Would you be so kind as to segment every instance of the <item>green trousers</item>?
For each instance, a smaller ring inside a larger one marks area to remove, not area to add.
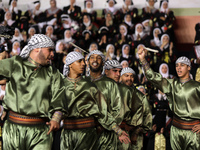
[[[194,133],[190,130],[185,130],[174,127],[176,126],[171,126],[170,139],[171,146],[173,150],[200,150],[200,133]]]
[[[63,129],[61,135],[61,139],[60,146],[61,150],[91,150],[95,149],[97,150],[94,146],[95,142],[96,142],[98,137],[97,133],[96,128],[89,128],[87,129],[71,130],[67,130]]]
[[[51,150],[53,139],[52,134],[47,135],[49,128],[47,125],[42,125],[30,126],[14,124],[9,122],[10,121],[5,121],[3,128],[3,149],[6,150]]]

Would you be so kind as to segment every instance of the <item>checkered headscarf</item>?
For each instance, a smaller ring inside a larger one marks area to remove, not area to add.
[[[28,43],[22,50],[20,54],[21,57],[23,58],[27,58],[32,50],[38,48],[50,48],[50,47],[54,48],[54,44],[52,40],[47,36],[43,34],[35,34],[35,35],[31,37],[30,41]]]
[[[66,57],[65,62],[66,62],[63,69],[63,75],[66,76],[69,74],[69,65],[78,60],[83,59],[84,59],[84,56],[79,52],[78,52],[72,51],[74,52],[70,52]]]
[[[187,65],[191,67],[191,63],[189,59],[187,57],[181,56],[183,57],[179,57],[176,61],[176,65],[178,63],[182,63]]]
[[[125,67],[127,68],[123,68],[121,72],[121,76],[126,73],[133,73],[131,74],[135,75],[135,71],[131,68],[129,67]]]
[[[105,62],[105,56],[101,51],[97,50],[94,50],[90,52],[87,58],[87,61],[89,61],[90,56],[94,54],[100,55],[103,61],[104,64]]]
[[[110,61],[106,61],[105,65],[105,69],[107,69],[110,70],[108,69],[118,68],[122,69],[122,65],[116,60],[108,60]]]

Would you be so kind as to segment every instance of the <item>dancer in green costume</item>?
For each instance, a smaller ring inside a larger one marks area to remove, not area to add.
[[[101,51],[95,50],[93,51],[91,51],[88,56],[88,61],[90,69],[90,76],[89,80],[91,80],[97,87],[101,92],[105,98],[108,108],[108,112],[112,115],[118,125],[120,125],[123,119],[123,117],[121,115],[123,109],[122,108],[124,107],[122,102],[120,92],[117,83],[111,79],[103,75],[104,70],[103,68],[105,61],[105,57]],[[107,149],[112,150],[116,150],[117,148],[117,143],[118,141],[117,136],[114,131],[103,130],[103,131],[100,135],[95,146],[98,149],[104,150]]]
[[[113,130],[119,138],[121,142],[129,143],[128,135],[123,131],[116,125],[115,120],[107,111],[107,105],[103,96],[100,92],[96,87],[95,84],[85,79],[81,74],[84,72],[85,66],[84,58],[82,54],[78,52],[70,52],[66,58],[66,63],[64,67],[64,73],[63,71],[65,77],[64,82],[66,89],[66,95],[67,101],[66,101],[68,108],[68,114],[64,116],[64,128],[61,135],[61,150],[76,150],[83,149],[87,150],[92,149],[96,150],[98,148],[94,146],[95,142],[99,140],[97,130],[97,120],[106,130]]]
[[[176,62],[176,71],[179,78],[170,79],[162,78],[162,75],[153,71],[149,66],[149,65],[145,59],[145,53],[143,48],[138,50],[139,59],[144,69],[147,79],[155,86],[166,95],[169,101],[169,106],[173,113],[173,118],[171,130],[170,135],[170,140],[171,146],[173,150],[189,150],[200,149],[200,137],[199,133],[200,129],[200,112],[199,114],[200,104],[199,98],[200,92],[200,83],[190,78],[191,62],[187,57],[179,57]]]
[[[3,105],[8,114],[8,118],[4,125],[3,130],[3,149],[8,150],[34,150],[42,149],[45,150],[51,150],[52,142],[53,140],[51,131],[58,129],[61,117],[63,112],[65,96],[64,94],[65,90],[63,83],[63,79],[61,75],[57,69],[53,68],[50,64],[51,59],[53,55],[54,42],[48,37],[41,34],[37,34],[32,37],[28,43],[24,48],[19,56],[15,56],[11,58],[2,60],[0,62],[0,80],[7,79],[6,90],[6,94],[4,98]]]

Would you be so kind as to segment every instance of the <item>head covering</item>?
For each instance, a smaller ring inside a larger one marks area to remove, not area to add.
[[[99,30],[98,33],[101,35],[107,35],[109,31],[109,30],[106,26],[102,26]]]
[[[126,36],[128,31],[127,30],[127,26],[124,24],[122,24],[119,26],[120,27],[118,28],[123,27],[125,31],[124,36]]]
[[[127,68],[123,68],[121,72],[121,76],[126,73],[133,73],[131,74],[135,75],[135,71],[131,68],[129,67],[125,67]]]
[[[89,47],[89,52],[91,52],[91,48],[92,44],[95,44],[98,50],[98,46],[97,43],[93,42],[92,42]]]
[[[35,7],[39,4],[40,4],[40,1],[38,0],[34,1],[33,3]]]
[[[34,27],[30,27],[28,31],[28,34],[30,34],[30,30],[33,29],[34,29],[35,34],[36,33],[36,29]]]
[[[131,14],[129,13],[127,13],[124,17],[124,22],[131,27],[133,26]],[[127,21],[126,17],[129,15],[131,17],[131,21]]]
[[[163,7],[164,3],[167,3],[168,5],[168,1],[166,0],[164,0],[160,2],[160,12],[167,13],[169,9],[169,8],[168,6],[165,10]]]
[[[116,60],[109,60],[105,62],[105,69],[109,69],[107,70],[111,69],[116,68],[122,69],[122,65]]]
[[[84,56],[79,52],[78,52],[72,51],[74,52],[70,52],[66,57],[65,62],[66,62],[63,69],[63,75],[66,76],[69,74],[69,65],[78,60],[83,59],[84,59]]]
[[[93,8],[93,1],[91,0],[85,0],[84,2],[84,6],[86,9],[87,3],[91,3]]]
[[[162,8],[161,7],[163,3],[163,2],[167,2],[168,3],[170,1],[166,0],[160,0],[160,6],[158,7]]]
[[[129,58],[127,57],[129,56],[124,53],[124,50],[127,46],[129,49],[129,54],[130,52],[130,46],[128,44],[124,44],[122,47],[122,56],[125,58]]]
[[[161,74],[163,78],[168,78],[169,76],[169,68],[167,64],[166,63],[162,63],[159,68],[159,73]],[[167,72],[165,73],[162,72],[162,67],[165,65],[167,68]]]
[[[122,66],[125,61],[128,65],[129,67],[129,64],[127,60],[124,60],[120,63]]]
[[[106,52],[108,52],[110,46],[112,46],[114,49],[115,52],[115,48],[113,44],[108,44],[106,47]]]
[[[144,89],[145,94],[146,92],[146,91],[145,87],[141,85],[142,86],[140,86],[136,89],[139,89],[137,90]]]
[[[63,41],[57,41],[56,46],[56,50],[55,48],[56,52],[59,51],[59,47],[62,42]]]
[[[168,34],[163,34],[161,37],[161,43],[163,43],[163,40],[164,36],[167,36],[170,41],[170,38]]]
[[[37,48],[41,48],[54,47],[54,44],[52,40],[47,36],[43,34],[34,34],[36,35],[32,36],[27,45],[23,48],[21,54],[19,55],[23,58],[27,58],[32,50]]]
[[[107,0],[107,4],[108,3],[111,1],[115,2],[113,3],[116,4],[118,3],[114,0]]]
[[[179,57],[176,61],[176,65],[178,63],[182,63],[187,65],[191,67],[191,63],[189,59],[187,57],[183,56],[181,57]]]
[[[92,51],[88,54],[87,61],[89,61],[90,56],[94,54],[100,55],[103,61],[104,64],[105,62],[105,56],[101,51],[97,50],[94,50]]]
[[[91,31],[86,29],[86,31],[85,29],[82,33],[82,36],[85,36],[86,33],[89,33],[90,36],[92,34]]]
[[[137,23],[139,24],[136,24],[135,29],[135,34],[137,37],[139,33],[140,37],[143,33],[143,31],[142,29],[142,32],[138,33],[137,28],[139,26],[141,26],[142,28],[143,30],[143,26],[141,23]]]
[[[21,34],[19,29],[17,28],[15,28],[16,32],[17,30],[19,34],[18,36],[13,35],[13,38],[11,40],[12,42],[17,41],[21,42],[23,39],[22,35]]]
[[[133,0],[131,0],[131,5],[134,5]],[[127,0],[124,0],[124,4],[125,2]]]
[[[71,22],[71,20],[70,16],[66,14],[62,14],[61,16],[61,20],[64,21],[65,20],[69,22]]]

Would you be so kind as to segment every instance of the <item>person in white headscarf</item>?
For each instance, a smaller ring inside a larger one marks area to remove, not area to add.
[[[98,46],[97,43],[93,42],[92,42],[89,47],[89,52],[90,52],[94,50],[98,50]]]
[[[93,8],[93,0],[84,0],[84,11],[83,9],[82,13],[86,13],[90,14],[91,18],[93,22],[96,22],[97,15],[97,11]]]
[[[15,32],[12,39],[11,38],[11,42],[17,41],[20,42],[23,40],[22,34],[21,34],[19,29],[17,28],[15,28]]]
[[[117,48],[121,48],[123,45],[124,44],[128,43],[129,39],[128,41],[128,28],[126,24],[123,23],[119,25],[119,33],[115,35],[115,37],[114,42],[115,40],[117,44]]]
[[[148,35],[144,33],[143,25],[141,23],[137,23],[139,24],[136,24],[135,29],[135,33],[130,36],[133,41],[139,41],[144,40],[147,36]]]
[[[55,51],[56,49],[56,53],[64,53],[64,43],[61,41],[57,41]]]
[[[116,16],[118,14],[118,10],[115,6],[116,2],[117,4],[116,0],[107,0],[106,2],[108,3],[108,7],[102,10],[102,18],[104,18],[106,13],[109,12],[110,12],[114,15],[112,16]]]
[[[133,58],[131,54],[130,56],[130,45],[126,44],[125,43],[122,47],[122,55],[120,59],[120,63],[121,62],[124,60],[128,61],[129,65],[132,65]]]
[[[105,60],[108,61],[106,60],[111,60],[116,59],[116,57],[114,53],[115,53],[115,48],[113,44],[108,44],[106,47],[106,56]]]
[[[28,41],[31,39],[34,34],[36,34],[36,31],[34,27],[30,27],[28,31]]]
[[[44,33],[54,41],[58,40],[57,39],[56,35],[54,35],[54,28],[50,25],[49,24],[46,28],[46,33]]]
[[[129,13],[125,15],[124,18],[124,23],[127,25],[128,29],[128,34],[132,34],[133,33],[135,28],[133,22],[132,23],[132,18],[131,13],[130,15]]]
[[[12,51],[10,53],[10,57],[14,56],[19,55],[21,50],[20,46],[20,42],[19,41],[15,41],[12,45]]]
[[[130,67],[129,66],[129,64],[127,60],[123,60],[120,64],[121,64],[122,68]]]
[[[142,16],[145,17],[146,16],[155,18],[153,17],[160,11],[156,8],[155,8],[154,4],[158,1],[156,0],[147,0],[146,5],[143,9],[142,7]]]
[[[16,21],[12,19],[12,15],[10,11],[7,11],[4,16],[4,20],[3,24],[6,26],[15,27],[17,26],[17,22]]]
[[[153,37],[154,37],[150,42],[151,46],[156,47],[156,46],[159,47],[161,46],[161,41],[159,35],[162,33],[160,29],[159,28],[155,28],[153,31]]]
[[[11,12],[13,20],[17,20],[21,17],[22,11],[21,10],[17,8],[17,0],[12,0],[10,5],[9,10]]]
[[[127,14],[129,14],[133,17],[134,23],[136,22],[138,18],[137,19],[138,15],[138,10],[135,6],[134,8],[133,0],[124,0],[124,5],[123,5],[121,9],[120,7],[120,13],[124,15]]]

